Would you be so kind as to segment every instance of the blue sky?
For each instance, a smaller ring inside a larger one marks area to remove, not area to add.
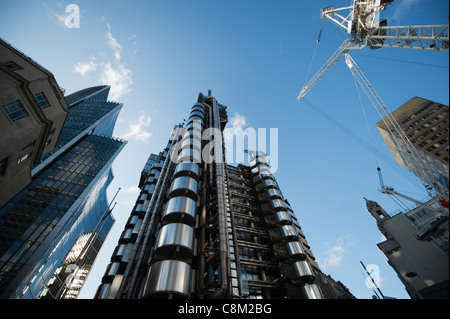
[[[409,298],[397,277],[376,245],[382,238],[374,220],[367,211],[363,197],[377,201],[390,213],[400,208],[386,195],[381,194],[371,140],[377,149],[385,183],[410,196],[421,199],[427,195],[410,174],[396,164],[375,126],[380,119],[367,99],[363,99],[370,129],[366,125],[352,75],[342,59],[299,103],[297,96],[304,83],[321,25],[320,9],[328,6],[341,7],[351,4],[349,0],[275,0],[215,1],[210,0],[126,1],[0,1],[0,36],[52,72],[60,85],[70,93],[86,87],[103,84],[111,84],[110,99],[125,103],[113,135],[130,141],[113,166],[115,178],[110,188],[111,197],[121,187],[113,214],[117,220],[81,293],[81,298],[92,298],[138,194],[137,185],[141,171],[150,153],[157,153],[166,145],[172,126],[186,118],[199,92],[207,93],[210,88],[219,102],[228,106],[229,122],[238,128],[278,128],[278,169],[275,175],[285,197],[290,201],[302,228],[323,271],[345,284],[357,298],[372,298],[373,290],[366,287],[361,263],[379,265],[381,280],[380,288],[384,295],[399,298]],[[350,53],[389,108],[393,111],[415,95],[448,105],[448,53],[386,48],[375,50],[365,49]],[[390,25],[413,25],[448,24],[448,0],[395,0],[382,15]],[[310,78],[347,37],[345,32],[327,20],[311,69]],[[67,28],[64,23],[66,16],[65,7],[71,3],[78,5],[81,15],[80,28]]]

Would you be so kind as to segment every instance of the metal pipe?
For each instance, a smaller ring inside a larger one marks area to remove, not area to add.
[[[139,253],[133,273],[132,280],[130,285],[130,289],[128,289],[127,297],[128,299],[132,298],[132,295],[135,289],[135,285],[137,280],[138,275],[141,269],[140,268],[142,264],[144,254],[147,247],[150,236],[153,232],[152,230],[154,226],[154,222],[157,214],[157,210],[160,205],[161,200],[164,196],[165,191],[169,174],[167,173],[169,172],[173,162],[170,159],[168,162],[168,168],[164,175],[162,183],[161,182],[162,191],[158,192],[158,197],[156,202],[152,208],[151,218],[149,224],[149,226],[145,229],[144,227],[145,236],[144,241],[140,248]],[[170,150],[175,140],[175,138],[172,143],[168,153],[166,159],[170,158]]]
[[[122,281],[115,299],[121,299],[122,296],[128,284],[132,270],[133,270],[137,255],[148,223],[151,216],[151,210],[158,193],[162,183],[162,176],[167,176],[166,172],[170,161],[170,152],[176,138],[175,135],[168,150],[168,153],[163,165],[160,176],[158,180],[151,199],[146,211],[146,213],[137,237],[133,250],[131,254],[125,271],[123,277]]]
[[[198,291],[203,291],[204,287],[203,275],[205,268],[205,258],[204,249],[206,237],[206,199],[207,201],[206,194],[206,189],[207,177],[206,170],[207,166],[206,161],[203,165],[202,191],[201,202],[202,207],[201,214],[199,221],[200,230],[199,251],[200,258],[198,274]]]
[[[238,276],[238,280],[240,275],[240,266],[239,247],[237,241],[236,229],[235,229],[234,225],[236,225],[235,223],[233,207],[233,203],[231,199],[231,193],[229,190],[229,202],[230,208],[231,224],[233,225],[232,230],[232,234],[234,243],[234,247],[236,263],[236,269]],[[228,188],[230,184],[228,169],[226,165],[225,166],[227,182]],[[241,281],[239,280],[238,281],[239,290],[239,294],[240,298],[242,296],[241,291]],[[228,190],[230,189],[229,187]]]
[[[219,140],[216,135],[214,138],[214,144],[216,175],[217,198],[218,220],[219,242],[219,249],[221,273],[221,285],[218,291],[217,291],[209,297],[214,298],[225,297],[228,292],[228,271],[229,267],[228,254],[228,244],[227,227],[225,203],[224,176],[224,168],[222,146],[222,140]],[[210,109],[213,113],[213,127],[220,130],[220,122],[218,105],[216,99],[212,98],[213,105]],[[220,152],[221,158],[217,160],[217,152]]]

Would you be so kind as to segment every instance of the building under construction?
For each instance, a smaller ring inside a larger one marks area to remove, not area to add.
[[[262,298],[267,299],[284,298],[317,299],[327,298],[320,286],[318,275],[322,275],[289,202],[284,198],[264,156],[253,153],[249,166],[231,166],[226,164],[223,138],[205,138],[205,129],[217,129],[222,132],[227,122],[226,108],[210,95],[199,94],[198,101],[193,105],[187,124],[176,126],[166,148],[157,155],[151,154],[142,172],[139,186],[141,191],[94,298],[101,299],[185,298],[199,299],[208,298]],[[345,288],[339,297],[352,295]],[[214,153],[215,161],[204,158]],[[332,299],[338,295],[327,289]],[[207,145],[214,147],[207,151]]]

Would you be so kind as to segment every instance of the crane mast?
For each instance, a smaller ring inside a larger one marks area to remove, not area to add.
[[[387,5],[393,2],[393,0],[354,0],[352,6],[339,8],[329,7],[322,9],[322,19],[328,19],[340,27],[346,30],[350,35],[337,50],[319,70],[316,74],[301,90],[298,99],[301,101],[308,92],[323,78],[346,53],[353,49],[361,49],[367,46],[373,49],[377,49],[383,47],[390,47],[414,49],[448,52],[449,42],[448,25],[412,26],[399,26],[387,27],[387,20],[380,20],[380,12],[386,9]],[[346,10],[350,10],[347,15],[341,13]]]

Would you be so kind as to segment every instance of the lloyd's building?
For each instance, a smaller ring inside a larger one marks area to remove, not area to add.
[[[324,299],[317,275],[321,273],[300,226],[287,200],[285,200],[264,156],[254,156],[249,166],[232,166],[226,164],[223,138],[210,137],[211,128],[223,131],[227,122],[226,107],[220,104],[210,93],[206,96],[200,93],[197,101],[192,107],[187,124],[176,126],[165,149],[157,155],[151,154],[142,172],[139,186],[141,190],[95,295],[95,299],[188,298],[194,299],[219,298],[251,298],[274,299],[290,298],[305,299]],[[215,156],[214,162],[207,159],[213,151]]]

